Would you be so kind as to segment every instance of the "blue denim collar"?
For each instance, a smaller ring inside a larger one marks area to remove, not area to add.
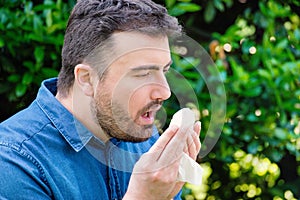
[[[38,104],[43,111],[48,117],[49,119],[59,131],[65,139],[76,152],[78,152],[90,141],[92,137],[94,137],[92,133],[67,110],[55,97],[57,90],[57,78],[51,78],[43,81],[41,87],[38,92],[36,100]]]

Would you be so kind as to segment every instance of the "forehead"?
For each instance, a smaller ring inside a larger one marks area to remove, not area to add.
[[[144,34],[132,32],[117,32],[119,33],[114,33],[112,36],[113,42],[114,40],[114,45],[117,56],[119,57],[122,55],[139,50],[148,49],[164,51],[169,52],[169,47],[168,40],[167,36],[162,36],[152,37]]]
[[[122,71],[126,70],[126,67],[133,67],[141,65],[152,64],[161,65],[165,65],[170,62],[171,59],[169,46],[168,39],[166,36],[155,37],[151,37],[140,33],[126,32],[122,32],[113,34],[113,46],[114,52],[111,58],[111,62],[109,66],[109,70],[113,70],[117,68]]]

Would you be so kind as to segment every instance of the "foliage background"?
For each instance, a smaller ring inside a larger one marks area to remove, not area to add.
[[[265,0],[259,1],[245,0],[157,0],[155,1],[166,6],[171,14],[178,17],[188,35],[199,42],[211,55],[217,66],[226,89],[227,102],[226,121],[222,131],[221,137],[211,153],[200,161],[205,171],[203,182],[202,186],[186,185],[183,192],[183,199],[258,199],[300,199],[300,119],[300,43],[300,2],[296,0]],[[50,0],[45,0],[41,2],[26,0],[3,0],[0,4],[0,77],[1,111],[0,120],[2,121],[28,105],[35,97],[38,88],[42,80],[46,78],[56,76],[60,67],[60,54],[66,22],[74,1]],[[203,133],[207,130],[210,118],[210,100],[204,87],[198,88],[201,78],[194,76],[194,71],[183,63],[179,64],[175,62],[173,67],[180,70],[187,77],[197,93],[198,100],[201,104],[200,110]],[[176,105],[167,112],[169,116],[176,110]]]

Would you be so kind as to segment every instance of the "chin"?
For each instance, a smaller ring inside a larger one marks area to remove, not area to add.
[[[131,136],[123,139],[122,138],[123,141],[136,143],[143,142],[149,139],[151,137],[144,138],[146,137],[142,138],[134,137]]]
[[[123,133],[114,135],[111,137],[114,137],[121,140],[129,142],[136,142],[134,143],[142,142],[147,140],[152,136],[153,130],[153,125],[147,125],[142,128],[142,130],[136,131],[130,131],[131,133],[134,132],[136,133],[134,134],[128,134],[129,130],[127,133],[120,131]]]

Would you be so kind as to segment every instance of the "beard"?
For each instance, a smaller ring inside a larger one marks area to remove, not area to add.
[[[133,142],[140,142],[144,141],[148,139],[152,136],[154,126],[153,124],[149,125],[138,125],[135,121],[142,115],[150,109],[150,108],[162,105],[162,101],[154,101],[150,103],[138,111],[134,119],[129,116],[129,113],[120,102],[114,102],[108,98],[109,94],[102,92],[103,93],[98,93],[92,101],[91,104],[92,113],[94,114],[96,122],[100,125],[103,130],[108,136],[116,138],[121,140]]]

